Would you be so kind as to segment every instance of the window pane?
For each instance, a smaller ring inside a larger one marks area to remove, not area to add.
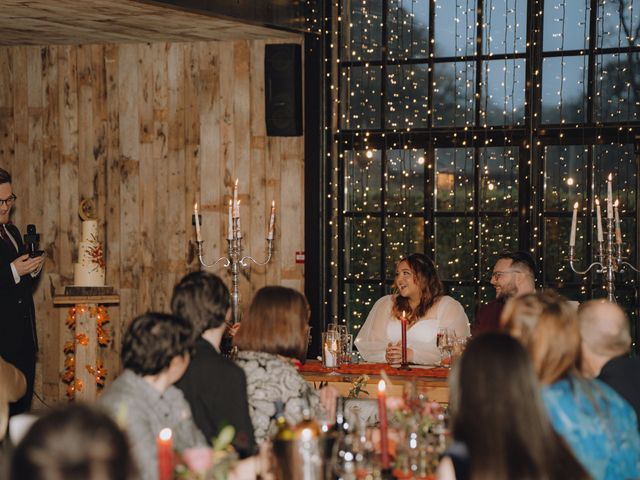
[[[543,47],[544,51],[554,51],[577,50],[588,48],[589,15],[590,9],[587,0],[545,0],[544,5]]]
[[[482,96],[481,100],[482,104],[481,123],[492,125],[518,125],[524,122],[525,72],[525,59],[516,60],[500,60],[483,62]]]
[[[387,127],[401,129],[421,127],[428,126],[427,116],[428,108],[427,98],[428,90],[427,65],[388,66],[387,89]]]
[[[348,46],[341,51],[342,56],[342,60],[377,60],[381,59],[382,33],[382,0],[350,0],[349,4],[350,10],[346,12],[347,17],[340,22],[342,28],[341,33],[342,44]]]
[[[637,163],[633,144],[626,144],[624,145],[598,145],[594,147],[594,157],[595,161],[594,170],[594,193],[601,198],[606,198],[607,193],[606,186],[606,180],[609,173],[612,173],[612,186],[614,201],[618,198],[621,212],[635,212],[637,194],[636,190],[637,178]]]
[[[457,63],[439,63],[434,65],[434,83],[433,120],[434,126],[459,126],[470,125],[474,123],[475,107],[475,70],[474,63],[455,62]]]
[[[345,218],[346,225],[345,248],[346,252],[345,265],[346,277],[354,279],[374,279],[379,278],[380,274],[381,260],[381,223],[379,218],[371,218],[367,219],[359,218]]]
[[[471,323],[473,323],[476,308],[475,295],[475,288],[470,286],[451,285],[448,289],[446,289],[449,295],[460,302]]]
[[[368,66],[370,67],[349,67],[341,69],[340,88],[341,128],[348,129],[380,128],[381,120],[380,108],[381,88],[381,67]]]
[[[481,177],[480,182],[481,187],[480,204],[480,211],[517,211],[518,203],[518,162],[519,154],[518,147],[495,147],[479,149]]]
[[[429,0],[389,0],[387,24],[388,44],[388,55],[392,59],[428,58],[428,33],[429,11]]]
[[[448,0],[435,2],[435,24],[434,28],[435,50],[435,57],[467,56],[475,54],[476,39],[476,2],[473,0]]]
[[[586,110],[587,88],[586,80],[588,67],[588,60],[586,56],[573,56],[557,58],[547,58],[543,61],[542,84],[542,121],[546,123],[581,123],[586,121]]]
[[[596,57],[596,98],[594,103],[596,119],[605,122],[635,121],[640,119],[640,101],[638,97],[640,86],[640,78],[638,74],[640,67],[640,54],[634,53],[632,54],[623,54],[601,55]]]
[[[483,54],[521,53],[525,51],[526,45],[526,12],[527,2],[515,0],[487,0],[484,4],[483,47]]]
[[[424,212],[425,155],[424,151],[406,150],[392,150],[387,152],[387,178],[386,207],[388,211],[401,213],[414,212]]]
[[[474,223],[474,219],[464,218],[435,218],[435,261],[441,279],[458,281],[465,280],[474,280]]]
[[[344,152],[346,173],[345,178],[345,204],[348,211],[381,211],[381,167],[382,163],[381,156],[381,152],[377,150],[370,150],[368,151],[348,151]]]
[[[584,206],[586,201],[585,195],[588,191],[589,186],[587,182],[588,147],[580,145],[568,145],[564,146],[546,146],[544,152],[545,167],[544,204],[545,211],[572,211],[575,201]]]
[[[506,251],[514,251],[518,250],[518,218],[501,218],[485,217],[480,219],[480,242],[481,246],[480,255],[480,280],[490,281],[492,272],[499,255]],[[495,290],[491,293],[495,297]],[[492,286],[490,290],[494,290]]]
[[[597,26],[596,30],[598,35],[596,42],[597,46],[601,48],[637,46],[640,45],[640,0],[599,0],[598,5]]]
[[[385,264],[386,277],[394,280],[396,263],[402,258],[410,254],[418,252],[425,253],[424,238],[424,220],[421,218],[388,218],[386,223],[385,236],[385,254],[386,252]]]
[[[373,305],[382,295],[382,288],[380,284],[374,285],[345,284],[345,311],[346,319],[351,331],[356,336],[361,326],[365,321]]]
[[[473,209],[474,181],[474,160],[473,149],[435,148],[436,182],[436,211],[468,211]]]

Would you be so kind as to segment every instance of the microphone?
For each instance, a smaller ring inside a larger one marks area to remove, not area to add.
[[[24,241],[26,248],[27,252],[30,257],[34,257],[42,255],[43,251],[38,249],[38,245],[40,240],[40,234],[36,233],[36,226],[30,223],[27,227],[27,232],[24,236]]]

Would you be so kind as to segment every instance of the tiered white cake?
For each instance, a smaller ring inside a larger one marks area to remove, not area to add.
[[[74,264],[74,286],[99,287],[105,285],[105,265],[102,245],[98,240],[98,224],[97,220],[84,220],[82,223],[82,235],[78,253],[78,263]]]

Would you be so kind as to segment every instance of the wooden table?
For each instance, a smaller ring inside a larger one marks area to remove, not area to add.
[[[307,382],[311,383],[316,388],[325,383],[334,386],[339,391],[341,395],[346,397],[353,386],[353,382],[359,377],[365,374],[369,376],[365,389],[370,394],[362,397],[376,399],[377,385],[381,377],[381,371],[384,371],[393,384],[387,386],[388,395],[395,396],[402,396],[405,384],[415,382],[419,391],[427,396],[429,400],[441,403],[448,403],[449,397],[449,390],[447,382],[450,369],[438,367],[426,367],[413,365],[409,371],[400,370],[387,364],[377,363],[365,363],[344,365],[337,369],[324,369],[319,360],[307,360],[305,364],[300,367],[300,372]]]

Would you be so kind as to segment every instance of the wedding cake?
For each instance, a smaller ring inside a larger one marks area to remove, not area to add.
[[[78,253],[78,263],[74,264],[74,285],[85,287],[100,287],[105,285],[105,266],[104,255],[102,245],[98,240],[98,221],[93,219],[87,219],[82,221],[82,235]]]

